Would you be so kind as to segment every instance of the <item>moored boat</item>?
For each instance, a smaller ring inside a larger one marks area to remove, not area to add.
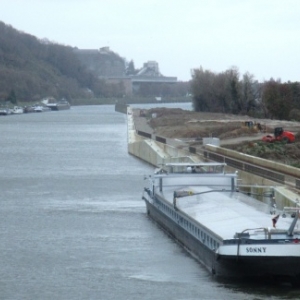
[[[63,98],[63,99],[57,101],[53,98],[49,98],[44,104],[52,110],[58,111],[59,110],[66,110],[71,108],[70,104],[67,100]]]
[[[264,195],[268,197],[269,203],[264,203],[240,192],[237,183],[237,173],[225,173],[225,164],[217,163],[175,163],[167,164],[161,169],[156,170],[153,175],[147,176],[150,185],[144,189],[143,197],[145,201],[148,215],[158,223],[172,236],[200,261],[213,274],[222,278],[248,278],[257,279],[268,278],[286,281],[299,285],[300,281],[300,232],[297,227],[300,207],[285,208],[281,212],[276,210],[272,188]]]
[[[25,106],[24,109],[24,113],[28,113],[35,112],[34,107],[32,106]]]
[[[20,114],[24,113],[24,109],[23,108],[18,106],[14,106],[14,107],[11,112],[13,113],[11,114]]]
[[[6,115],[10,114],[10,110],[8,108],[4,107],[0,107],[0,115]]]
[[[43,110],[44,110],[42,105],[35,105],[33,106],[32,107],[34,112],[43,112]]]

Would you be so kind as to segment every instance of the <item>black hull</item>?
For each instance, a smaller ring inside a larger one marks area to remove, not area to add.
[[[70,106],[68,105],[60,105],[58,106],[47,106],[52,109],[50,110],[57,111],[62,110],[66,110],[70,109]]]
[[[215,273],[215,253],[201,243],[195,237],[191,235],[185,230],[183,228],[167,217],[159,210],[157,208],[147,201],[146,202],[147,210],[147,214],[154,220],[170,235],[193,256],[205,266],[210,272]]]
[[[220,278],[229,279],[244,279],[259,280],[257,281],[268,279],[273,280],[277,280],[285,282],[289,282],[300,287],[300,259],[294,257],[290,258],[272,257],[242,257],[230,256],[232,257],[216,255],[215,252],[204,245],[196,238],[163,213],[148,201],[146,200],[147,214],[154,220],[170,235],[201,263],[214,275]]]

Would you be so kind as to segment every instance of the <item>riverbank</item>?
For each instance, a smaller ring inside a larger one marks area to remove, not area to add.
[[[252,193],[261,193],[263,189],[272,186],[276,187],[275,192],[276,202],[279,209],[287,205],[295,205],[298,194],[299,183],[298,169],[289,167],[285,164],[270,161],[247,155],[221,147],[215,147],[210,145],[204,146],[202,142],[189,139],[177,138],[168,138],[157,135],[157,130],[151,126],[151,120],[159,121],[159,115],[154,115],[153,110],[150,118],[147,111],[128,107],[127,115],[128,123],[128,152],[133,155],[149,163],[154,166],[159,167],[166,163],[175,162],[194,162],[205,161],[208,159],[225,162],[229,165],[229,169],[234,170],[239,172],[239,177],[246,189]],[[179,118],[171,114],[168,119],[174,121],[180,122]],[[229,122],[219,117],[219,121],[223,124],[222,127]],[[169,122],[167,126],[172,133],[172,127]],[[209,115],[208,121],[210,124],[213,115]],[[190,146],[195,142],[199,144],[198,146]],[[199,128],[206,122],[200,122]],[[163,109],[164,113],[161,115],[165,115],[166,109]],[[241,137],[236,137],[237,142]],[[186,117],[190,113],[185,113]],[[295,176],[291,175],[295,172]]]
[[[286,164],[296,166],[300,159],[300,122],[265,119],[258,119],[245,116],[217,113],[208,113],[188,111],[180,109],[155,108],[143,111],[144,120],[152,130],[154,134],[168,138],[185,140],[191,146],[196,147],[202,145],[203,138],[208,137],[214,137],[220,139],[221,146],[247,154]],[[275,127],[282,127],[286,130],[293,132],[297,138],[294,144],[268,144],[262,142],[262,137],[268,134],[273,135]],[[254,124],[260,124],[264,130],[261,131],[256,128]],[[253,126],[246,126],[244,122],[252,122]]]

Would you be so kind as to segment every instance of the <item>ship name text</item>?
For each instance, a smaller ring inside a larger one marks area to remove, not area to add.
[[[266,253],[267,247],[246,247],[246,252],[249,253]]]

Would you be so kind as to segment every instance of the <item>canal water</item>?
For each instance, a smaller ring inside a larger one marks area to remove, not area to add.
[[[142,175],[151,173],[153,168],[127,153],[126,115],[114,112],[114,106],[82,106],[66,111],[25,114],[0,117],[1,138],[0,147],[0,299],[64,299],[68,300],[87,299],[120,300],[124,299],[167,300],[230,299],[299,299],[300,291],[289,287],[263,284],[256,286],[246,283],[221,282],[216,280],[198,263],[146,216],[144,203],[141,199],[144,184]]]

